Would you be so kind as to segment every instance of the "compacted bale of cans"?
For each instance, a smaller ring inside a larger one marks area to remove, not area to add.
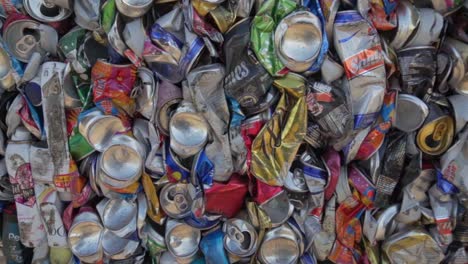
[[[468,0],[84,0],[4,0],[0,2],[0,215],[1,226],[0,263],[15,264],[147,264],[227,264],[234,263],[265,264],[388,264],[468,264]]]

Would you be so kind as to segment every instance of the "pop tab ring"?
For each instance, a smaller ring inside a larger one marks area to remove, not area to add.
[[[309,69],[317,57],[319,53],[322,42],[322,33],[320,29],[321,25],[319,18],[310,12],[306,11],[298,11],[286,16],[278,25],[274,35],[274,39],[276,52],[282,63],[291,70],[297,72],[303,72]]]

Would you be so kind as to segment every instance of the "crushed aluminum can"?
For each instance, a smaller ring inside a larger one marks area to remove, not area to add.
[[[466,95],[468,92],[468,55],[467,51],[468,49],[468,44],[452,38],[448,37],[443,44],[442,49],[446,51],[452,59],[453,67],[452,73],[448,81],[450,87],[455,91],[460,94]]]
[[[296,263],[299,258],[299,247],[296,234],[287,224],[284,224],[266,232],[262,243],[259,248],[258,256],[257,257],[260,262],[264,264]]]
[[[102,224],[106,231],[110,231],[116,236],[123,238],[127,236],[136,231],[137,212],[138,208],[136,202],[129,201],[122,199],[112,199],[104,198],[96,207],[97,210],[102,220]]]
[[[315,61],[319,53],[322,43],[321,23],[318,17],[312,13],[307,11],[298,11],[290,14],[282,19],[276,28],[274,35],[275,48],[278,56],[282,63],[291,70],[297,72],[303,72],[309,69]]]
[[[105,230],[103,233],[101,242],[104,255],[114,260],[123,260],[129,258],[137,249],[139,245],[139,241],[136,241],[132,239],[123,238],[117,235],[113,232],[109,230]]]
[[[173,219],[167,221],[166,226],[165,241],[169,252],[175,256],[175,257],[185,259],[193,257],[198,251],[198,246],[200,242],[201,236],[200,230],[192,227],[191,226]]]
[[[226,73],[224,88],[228,96],[230,96],[237,100],[242,108],[251,108],[258,104],[265,96],[265,95],[270,88],[273,81],[271,77],[258,62],[251,51],[246,48],[248,43],[245,39],[248,34],[245,34],[246,28],[249,29],[249,20],[246,18],[233,26],[226,34],[225,54],[227,63]],[[234,52],[239,49],[245,50],[247,51],[240,56]],[[249,115],[252,111],[248,111]]]
[[[402,92],[414,95],[420,98],[424,98],[427,93],[431,93],[435,82],[436,66],[436,51],[434,47],[430,46],[420,46],[416,47],[402,49],[397,52],[403,84]]]
[[[58,34],[52,27],[27,19],[19,19],[21,20],[16,20],[4,26],[5,30],[3,36],[6,40],[6,44],[14,56],[19,60],[23,62],[28,62],[33,53],[37,52],[43,56],[48,52],[55,54],[58,41]]]
[[[80,117],[79,124],[79,130],[80,134],[84,136],[88,143],[95,149],[99,151],[103,151],[110,143],[114,135],[120,132],[124,132],[125,128],[121,120],[117,117],[108,115],[103,115],[99,110],[96,109],[89,111],[82,117]]]
[[[322,133],[334,138],[342,138],[346,133],[352,129],[353,120],[351,111],[347,105],[345,92],[339,88],[318,82],[308,83],[307,106],[309,113],[312,114],[314,121],[320,126]]]
[[[407,132],[412,132],[416,130],[421,127],[429,113],[429,110],[427,106],[423,101],[416,97],[408,94],[399,94],[397,101],[396,114],[395,121],[393,126],[402,131]]]
[[[208,140],[209,132],[208,124],[203,117],[194,112],[184,111],[178,109],[174,115],[171,118],[169,125],[169,134],[171,138],[170,145],[172,150],[181,158],[187,158],[193,156],[203,149]]]
[[[147,12],[148,12],[154,2],[151,0],[115,0],[115,4],[119,12],[128,17],[132,18],[136,18],[141,17]]]
[[[136,182],[141,176],[143,168],[144,154],[144,148],[138,141],[131,137],[124,135],[117,135],[112,138],[111,141],[105,150],[101,153],[99,158],[100,168],[100,176],[104,177],[104,183],[116,188],[124,188]]]
[[[429,104],[429,114],[424,123],[417,134],[416,139],[417,144],[421,151],[429,155],[435,156],[439,155],[443,153],[449,148],[452,143],[454,135],[455,124],[453,118],[444,111],[441,106],[434,104]]]
[[[442,250],[427,232],[419,229],[409,231],[395,234],[392,236],[386,239],[382,246],[383,251],[387,257],[390,263],[394,264],[403,262],[408,263],[435,262],[440,262],[443,258],[443,254]],[[415,254],[415,252],[420,252],[423,254]]]
[[[419,26],[420,20],[420,16],[418,11],[409,1],[403,0],[398,6],[397,4],[396,13],[398,24],[397,30],[395,35],[391,41],[390,45],[397,50],[401,49],[408,41],[413,32]]]
[[[29,152],[31,141],[31,136],[24,127],[17,128],[8,145],[5,152],[5,159],[7,170],[9,175],[16,206],[21,243],[27,247],[36,247],[43,242],[46,237],[45,227],[40,218],[40,213],[34,190],[34,181],[32,176],[29,156]]]
[[[48,23],[61,21],[67,19],[72,13],[71,9],[64,8],[55,4],[54,1],[40,0],[27,0],[22,3],[27,13],[33,18],[39,21]]]
[[[360,130],[369,127],[375,120],[377,115],[381,108],[384,95],[384,90],[386,86],[385,72],[382,48],[376,29],[365,20],[361,16],[357,11],[341,11],[337,13],[334,26],[334,41],[337,52],[343,64],[349,84],[354,118],[354,130]]]
[[[453,96],[448,96],[447,98],[451,105],[453,110],[453,113],[455,121],[455,133],[458,133],[462,131],[468,121],[468,101],[466,96],[462,95],[451,95]]]
[[[223,241],[225,249],[231,254],[240,257],[248,257],[252,255],[256,252],[259,242],[257,233],[253,226],[248,222],[241,219],[231,218],[223,224],[223,231],[225,234]]]
[[[182,92],[181,88],[176,86],[170,82],[162,80],[159,84],[159,87],[157,95],[156,112],[156,122],[161,132],[167,135],[169,134],[169,128],[170,116],[177,106],[182,100]]]
[[[160,200],[161,207],[167,215],[175,219],[182,219],[189,215],[190,215],[193,201],[195,197],[195,188],[190,184],[186,184],[180,183],[176,184],[168,183],[163,187],[159,196]]]
[[[290,217],[294,210],[294,206],[290,203],[289,198],[286,191],[281,191],[258,206],[270,217],[272,226],[276,227],[286,222],[289,217]]]
[[[101,242],[102,240],[102,235],[104,230],[99,218],[95,213],[91,212],[82,212],[75,217],[69,231],[68,235],[68,239],[70,247],[74,255],[78,257],[80,260],[88,262],[96,262],[101,260],[103,256],[103,251]]]
[[[425,8],[418,9],[420,20],[419,26],[415,30],[414,37],[413,35],[405,46],[406,47],[410,47],[425,46],[430,45],[437,42],[439,38],[442,31],[444,25],[444,21],[443,16],[432,9]]]

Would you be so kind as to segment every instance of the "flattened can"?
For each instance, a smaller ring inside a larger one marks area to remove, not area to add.
[[[351,94],[352,106],[354,117],[354,129],[359,130],[370,126],[375,120],[381,108],[386,86],[386,78],[382,48],[377,30],[366,21],[361,16],[357,11],[341,11],[337,13],[334,26],[334,41],[337,52],[344,66],[345,71],[349,84]]]
[[[253,226],[248,222],[241,219],[232,218],[224,222],[223,229],[225,235],[223,241],[225,249],[231,254],[240,257],[247,257],[252,255],[256,252],[259,242],[257,233]]]
[[[160,201],[161,207],[164,211],[168,215],[173,218],[178,219],[184,218],[190,214],[193,201],[195,189],[192,184],[179,183],[175,184],[171,183],[167,183],[162,189],[160,195]]]
[[[258,259],[261,263],[266,264],[289,264],[296,263],[299,258],[299,247],[297,238],[295,233],[286,223],[276,228],[269,230],[265,235],[262,243],[259,249],[258,254]]]
[[[45,242],[46,236],[45,228],[40,218],[40,213],[36,199],[34,189],[34,183],[29,161],[29,153],[31,136],[24,127],[19,127],[16,131],[8,145],[5,152],[5,160],[15,200],[21,241],[26,247],[36,247]]]
[[[198,247],[200,242],[201,236],[200,230],[192,227],[191,226],[179,221],[171,219],[167,221],[166,226],[165,241],[168,249],[175,257],[180,258],[189,258],[195,255],[198,251]]]

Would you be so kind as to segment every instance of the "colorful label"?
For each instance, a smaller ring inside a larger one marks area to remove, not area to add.
[[[384,66],[384,59],[382,53],[382,48],[380,44],[371,48],[362,51],[348,58],[344,62],[344,66],[347,78],[350,80],[367,72],[375,69],[379,67]]]

